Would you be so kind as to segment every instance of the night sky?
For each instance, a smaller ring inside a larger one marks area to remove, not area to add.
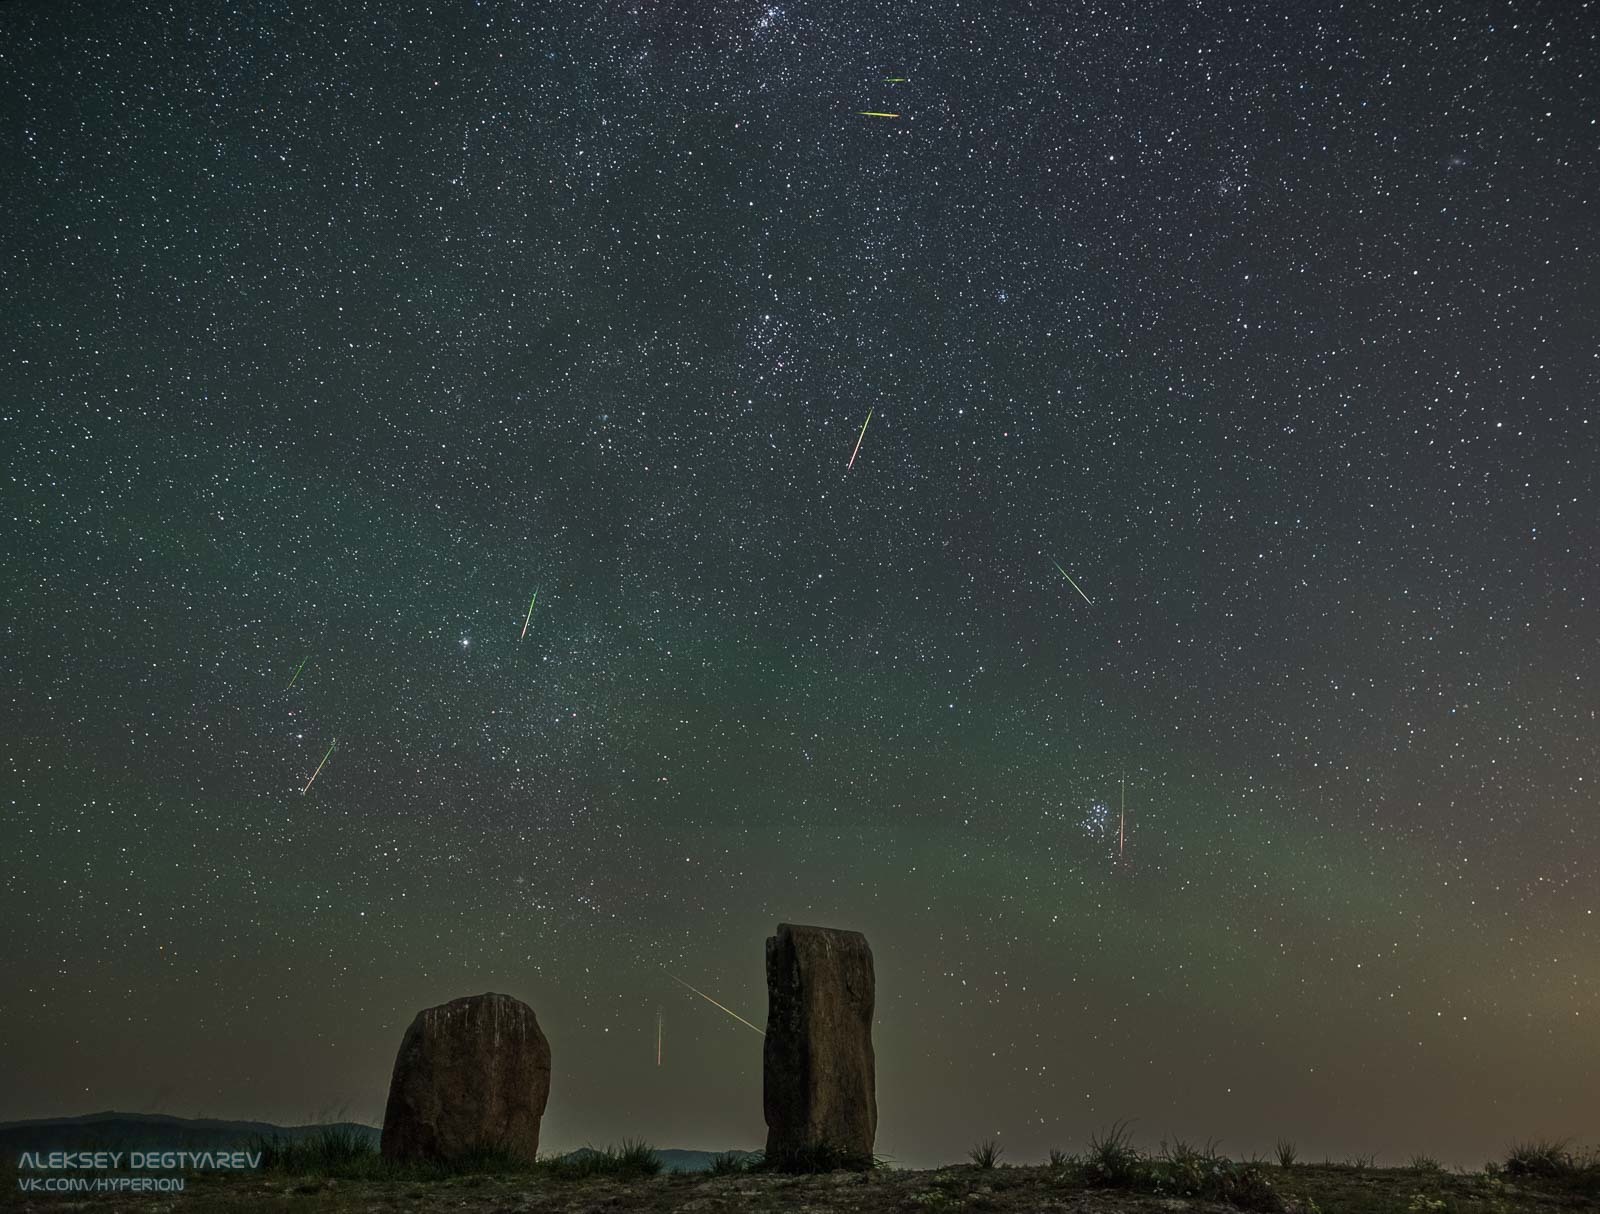
[[[668,975],[763,1023],[765,938],[781,920],[864,931],[877,957],[879,1151],[908,1166],[955,1161],[984,1136],[1024,1163],[1126,1116],[1141,1147],[1174,1133],[1241,1155],[1293,1137],[1302,1155],[1480,1163],[1539,1132],[1593,1141],[1600,1123],[1599,628],[1600,8],[1592,3],[768,3],[71,5],[32,0],[0,8],[0,540],[5,572],[0,705],[0,1118],[120,1109],[297,1122],[332,1114],[379,1121],[399,1037],[416,1010],[465,994],[504,990],[535,1007],[555,1057],[545,1148],[642,1136],[661,1147],[759,1147],[762,1040]]]

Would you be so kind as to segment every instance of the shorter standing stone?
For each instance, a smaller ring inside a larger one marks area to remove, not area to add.
[[[381,1138],[382,1157],[392,1161],[448,1159],[483,1149],[503,1151],[530,1160],[537,1157],[541,1117],[548,1102],[551,1058],[549,1045],[531,1007],[509,996],[491,993],[459,999],[419,1012],[405,1034],[395,1061]]]
[[[775,1164],[826,1162],[866,1167],[872,1161],[876,1127],[875,1064],[871,1035],[875,996],[873,957],[864,936],[857,932],[784,924],[766,942],[769,1006],[764,1053],[764,1112],[768,1127],[767,1158]]]

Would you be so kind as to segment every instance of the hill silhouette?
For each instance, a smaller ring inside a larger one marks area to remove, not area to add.
[[[381,1134],[380,1128],[356,1122],[321,1123],[287,1126],[258,1121],[185,1118],[170,1115],[106,1111],[78,1116],[32,1119],[0,1123],[0,1156],[14,1157],[22,1151],[73,1151],[107,1149],[139,1150],[160,1149],[220,1150],[247,1147],[264,1137],[294,1140],[319,1135],[330,1129],[345,1132],[377,1148]],[[750,1152],[720,1152],[686,1149],[656,1149],[665,1172],[708,1172],[712,1160],[723,1153],[740,1160],[750,1157]],[[581,1158],[592,1149],[585,1147],[569,1153],[563,1158]]]

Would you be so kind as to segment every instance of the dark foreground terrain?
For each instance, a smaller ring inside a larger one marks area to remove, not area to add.
[[[1087,1214],[1194,1211],[1255,1211],[1271,1214],[1516,1214],[1524,1212],[1600,1211],[1600,1149],[1576,1152],[1564,1141],[1537,1140],[1513,1145],[1505,1160],[1476,1173],[1449,1172],[1420,1154],[1404,1169],[1378,1169],[1370,1158],[1318,1164],[1299,1163],[1293,1141],[1277,1143],[1278,1162],[1229,1160],[1214,1149],[1174,1140],[1152,1155],[1133,1146],[1126,1122],[1118,1122],[1077,1156],[1054,1150],[1048,1166],[1006,1166],[994,1141],[974,1146],[970,1163],[921,1172],[896,1168],[879,1159],[845,1156],[823,1144],[775,1163],[754,1152],[660,1152],[638,1140],[530,1160],[491,1148],[443,1161],[390,1162],[380,1156],[370,1127],[333,1124],[259,1137],[249,1144],[251,1171],[181,1173],[182,1191],[143,1193],[92,1191],[79,1179],[75,1191],[41,1192],[39,1165],[14,1156],[0,1159],[1,1209],[26,1211],[253,1212],[463,1212],[469,1214],[660,1214],[675,1211],[715,1214],[894,1212],[1079,1212]],[[664,1154],[681,1157],[710,1171],[670,1172]]]
[[[1105,1212],[1224,1212],[1242,1206],[1201,1198],[1109,1188],[1089,1183],[1073,1170],[1040,1166],[980,1168],[967,1165],[927,1171],[888,1169],[808,1175],[751,1173],[561,1178],[533,1175],[470,1174],[432,1180],[341,1179],[270,1174],[189,1177],[183,1194],[151,1196],[21,1194],[12,1173],[2,1208],[32,1211],[225,1211],[234,1214],[261,1211],[454,1211],[484,1214],[703,1212],[807,1211],[816,1214],[875,1211]],[[1600,1209],[1600,1196],[1538,1179],[1491,1174],[1307,1165],[1265,1169],[1267,1185],[1255,1187],[1242,1208],[1275,1209],[1292,1214],[1391,1214],[1507,1214]]]

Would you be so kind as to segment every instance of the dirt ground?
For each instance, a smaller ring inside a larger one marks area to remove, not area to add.
[[[460,1212],[464,1214],[762,1214],[779,1211],[812,1214],[976,1212],[1094,1214],[1150,1214],[1188,1211],[1194,1214],[1222,1214],[1233,1207],[1184,1198],[1091,1188],[1047,1167],[1001,1167],[989,1170],[960,1165],[933,1171],[886,1170],[809,1176],[672,1174],[643,1179],[530,1180],[526,1177],[465,1176],[437,1182],[348,1181],[261,1175],[192,1177],[181,1195],[23,1194],[13,1185],[0,1208],[26,1211],[161,1214],[214,1210],[240,1214],[269,1211],[318,1212]],[[1600,1209],[1600,1200],[1515,1185],[1493,1177],[1398,1170],[1298,1167],[1273,1173],[1273,1187],[1288,1214],[1553,1214]]]

